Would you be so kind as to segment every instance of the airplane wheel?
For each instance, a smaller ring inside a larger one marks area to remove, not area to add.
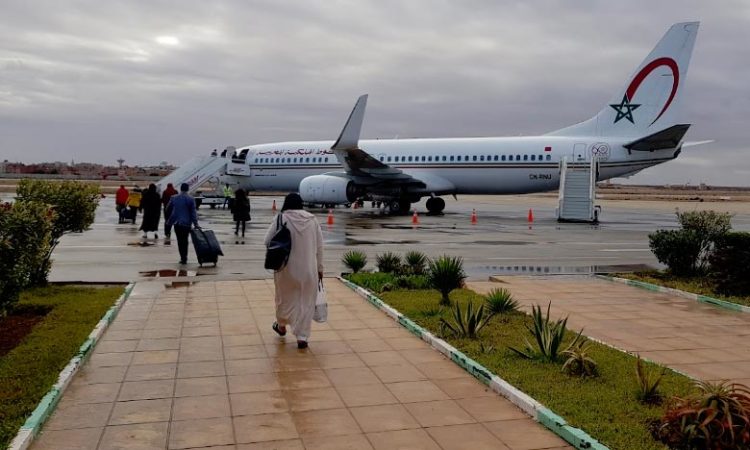
[[[438,197],[432,197],[427,200],[426,205],[429,214],[434,215],[442,214],[445,207],[445,202],[442,198]]]
[[[394,200],[389,203],[389,207],[391,214],[400,215],[407,214],[411,205],[410,201],[404,200]]]

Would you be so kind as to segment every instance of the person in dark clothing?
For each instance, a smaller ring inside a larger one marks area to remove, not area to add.
[[[140,205],[140,208],[143,212],[143,216],[142,223],[140,228],[143,232],[143,238],[148,238],[148,232],[154,232],[154,238],[158,238],[158,229],[161,213],[161,199],[156,189],[156,185],[152,183],[149,185],[148,189],[143,192]]]
[[[242,243],[244,244],[244,240],[246,228],[246,222],[251,220],[250,214],[251,206],[246,191],[242,189],[238,189],[235,193],[232,212],[235,223],[235,236],[237,236],[241,228]]]
[[[172,183],[168,183],[167,187],[162,194],[161,200],[164,210],[164,215],[165,219],[164,224],[164,229],[165,239],[168,240],[171,238],[171,231],[172,227],[169,223],[167,219],[169,216],[171,211],[168,210],[168,206],[170,201],[172,197],[178,193],[176,189],[174,188]]]
[[[171,199],[168,207],[171,212],[168,220],[169,224],[174,226],[175,233],[177,237],[179,254],[180,254],[180,264],[186,264],[188,252],[188,238],[192,225],[196,228],[200,228],[197,218],[197,212],[194,198],[188,194],[189,186],[186,182],[180,186],[180,194],[174,195]]]

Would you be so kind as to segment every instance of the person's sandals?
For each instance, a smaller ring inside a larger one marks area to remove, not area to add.
[[[272,328],[278,335],[282,336],[282,337],[286,335],[286,329],[283,330],[283,332],[277,322],[274,322],[272,326]]]
[[[298,349],[304,349],[308,348],[308,344],[307,341],[299,340],[298,339],[297,344]]]

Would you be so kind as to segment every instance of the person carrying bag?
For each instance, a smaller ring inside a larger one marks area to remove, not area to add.
[[[314,215],[303,210],[303,203],[299,194],[293,193],[286,196],[281,212],[269,226],[264,242],[267,249],[265,267],[274,271],[276,319],[271,328],[281,336],[285,336],[289,325],[297,339],[298,348],[303,349],[307,348],[310,335],[311,323],[315,314],[319,283],[323,275],[323,240],[320,226]]]

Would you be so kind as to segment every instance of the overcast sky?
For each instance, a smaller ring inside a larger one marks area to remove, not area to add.
[[[586,119],[604,106],[673,22],[700,19],[702,23],[688,75],[683,119],[693,125],[686,140],[716,139],[716,143],[685,149],[678,160],[644,171],[628,182],[748,185],[750,113],[750,1],[744,0],[533,1],[459,0],[296,1],[184,0],[179,1],[3,0],[0,33],[0,159],[25,162],[72,160],[114,164],[120,156],[129,164],[175,163],[228,146],[301,139],[335,139],[358,95],[370,93],[363,138],[537,135]]]

